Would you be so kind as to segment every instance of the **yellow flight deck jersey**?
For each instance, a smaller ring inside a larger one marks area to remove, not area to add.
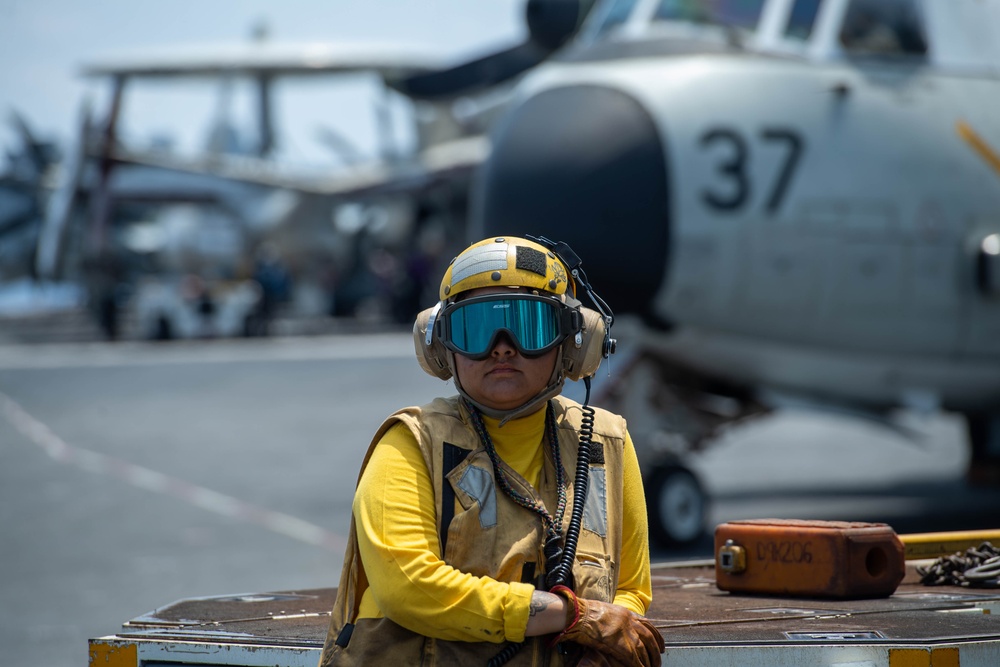
[[[384,609],[391,609],[390,617],[418,634],[447,640],[482,641],[485,637],[523,641],[534,585],[517,582],[506,583],[462,573],[442,562],[435,513],[434,490],[416,439],[408,428],[397,422],[380,440],[360,481],[354,501],[354,512],[358,528],[358,542],[370,586],[362,597],[358,618],[382,618]],[[647,522],[641,475],[632,441],[626,437],[624,455],[622,556],[614,602],[644,615],[651,600]],[[538,487],[546,445],[544,409],[499,427],[499,420],[483,417],[499,457],[533,486]],[[574,471],[568,468],[567,475],[572,481]]]

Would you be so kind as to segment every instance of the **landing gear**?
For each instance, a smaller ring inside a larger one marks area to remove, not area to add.
[[[967,477],[970,484],[981,485],[1000,486],[1000,413],[994,412],[969,413],[965,415],[969,440],[971,448],[971,455]]]
[[[645,485],[651,536],[656,543],[663,547],[688,546],[700,540],[706,533],[709,502],[701,484],[692,471],[677,462],[672,461],[658,465]]]
[[[625,417],[643,472],[651,539],[661,547],[676,547],[693,545],[705,536],[708,522],[709,499],[697,476],[683,463],[691,453],[705,448],[724,427],[767,414],[770,408],[758,402],[746,388],[729,385],[720,379],[709,379],[683,367],[680,363],[649,350],[639,350],[633,356],[600,398],[602,406]]]

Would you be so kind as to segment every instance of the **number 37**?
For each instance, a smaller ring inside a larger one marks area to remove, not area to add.
[[[750,148],[748,140],[737,130],[729,128],[711,128],[700,137],[700,145],[704,151],[712,151],[712,155],[722,155],[714,164],[714,172],[721,181],[703,189],[701,193],[703,202],[712,209],[734,212],[745,207],[751,196],[751,179],[749,174]],[[765,128],[757,135],[761,144],[777,144],[784,148],[784,156],[776,178],[767,197],[765,208],[769,214],[778,210],[787,191],[804,148],[804,141],[796,131],[788,128]]]

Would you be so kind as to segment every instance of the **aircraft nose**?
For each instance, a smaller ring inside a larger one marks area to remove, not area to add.
[[[650,316],[652,302],[664,279],[667,267],[669,236],[668,188],[664,148],[651,116],[639,102],[621,91],[590,85],[578,85],[544,91],[525,100],[499,120],[492,137],[493,151],[477,176],[472,192],[471,229],[479,237],[529,234],[567,242],[580,257],[593,287],[617,313],[630,312]]]

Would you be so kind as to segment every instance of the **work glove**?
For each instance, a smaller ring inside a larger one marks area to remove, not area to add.
[[[554,643],[572,642],[584,648],[579,664],[591,667],[661,667],[661,655],[665,648],[662,636],[649,620],[621,606],[588,599],[580,599],[566,586],[555,586],[549,591],[565,598],[569,604],[567,628],[555,638]]]

